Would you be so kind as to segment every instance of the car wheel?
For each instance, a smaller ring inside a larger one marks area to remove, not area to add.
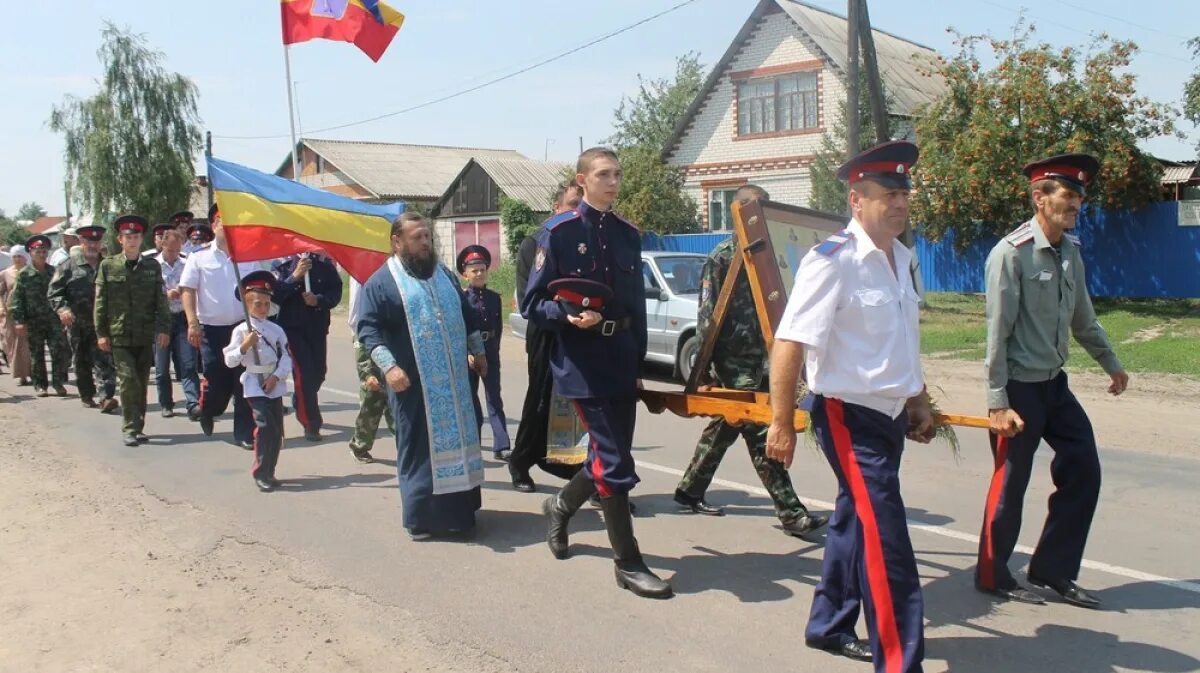
[[[680,378],[686,383],[689,379],[699,353],[701,345],[701,341],[697,334],[693,333],[684,341],[678,352],[676,367]]]

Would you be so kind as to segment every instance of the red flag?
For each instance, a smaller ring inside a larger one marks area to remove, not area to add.
[[[326,39],[353,43],[374,61],[379,60],[404,22],[404,15],[379,0],[281,0],[283,43],[289,45],[315,39]]]

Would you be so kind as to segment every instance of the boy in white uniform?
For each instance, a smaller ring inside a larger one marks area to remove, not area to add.
[[[269,320],[275,281],[273,274],[266,270],[250,273],[241,280],[239,290],[234,293],[244,301],[250,315],[250,323],[242,322],[233,329],[229,345],[222,350],[226,366],[232,368],[244,365],[245,369],[241,376],[245,399],[251,408],[255,425],[253,447],[255,458],[252,474],[259,491],[270,492],[280,485],[274,474],[283,440],[283,397],[287,391],[286,378],[292,367],[286,336],[282,328]]]

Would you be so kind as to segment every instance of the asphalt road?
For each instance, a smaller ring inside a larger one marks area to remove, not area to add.
[[[229,417],[217,421],[217,438],[207,439],[186,418],[161,419],[153,405],[147,429],[153,440],[133,450],[120,445],[117,418],[79,412],[76,399],[29,400],[45,409],[46,431],[139,481],[163,499],[187,503],[226,518],[231,527],[343,578],[343,585],[375,601],[406,610],[411,624],[451,651],[468,651],[521,671],[865,671],[867,666],[804,648],[803,631],[821,562],[821,546],[784,536],[740,443],[730,450],[708,499],[728,508],[723,519],[677,514],[669,498],[705,421],[639,412],[635,451],[642,481],[634,495],[640,510],[634,524],[649,565],[671,579],[678,595],[672,601],[645,601],[615,587],[607,542],[598,513],[586,507],[573,522],[573,558],[556,562],[545,547],[540,502],[560,482],[535,470],[538,496],[511,491],[504,466],[489,460],[478,536],[471,542],[410,542],[401,527],[392,442],[384,430],[375,447],[375,465],[359,465],[346,447],[357,404],[353,358],[346,329],[338,324],[330,338],[331,369],[323,396],[327,439],[318,445],[304,442],[294,416],[287,417],[289,438],[277,472],[287,485],[273,495],[258,494],[249,475],[250,454],[221,441],[232,430]],[[963,430],[961,463],[941,444],[910,446],[901,476],[927,605],[927,670],[983,673],[1019,671],[1200,671],[1200,461],[1103,450],[1104,487],[1080,582],[1104,599],[1104,611],[1086,611],[1052,601],[1044,607],[995,603],[972,589],[972,563],[991,463],[982,431]],[[818,451],[802,446],[791,473],[802,498],[818,511],[829,509],[836,482]],[[511,433],[525,388],[522,343],[508,337],[504,343],[503,383]],[[1049,450],[1044,448],[1028,496],[1021,545],[1035,544],[1049,491]]]

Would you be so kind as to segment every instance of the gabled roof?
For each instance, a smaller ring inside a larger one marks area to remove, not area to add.
[[[1159,160],[1163,168],[1163,172],[1161,180],[1162,184],[1185,184],[1200,179],[1200,165],[1195,161],[1183,161],[1179,162],[1160,159]]]
[[[32,222],[27,228],[28,234],[33,235],[49,233],[56,233],[63,224],[67,221],[67,217],[57,216],[43,216]]]
[[[474,165],[478,165],[496,184],[503,193],[510,198],[523,201],[536,212],[549,212],[553,192],[562,181],[569,164],[557,162],[549,162],[527,159],[510,159],[490,157],[472,157],[461,169],[432,208],[430,212],[436,217],[452,197],[459,183]]]
[[[331,164],[348,178],[368,191],[376,198],[438,199],[466,161],[473,157],[490,158],[524,159],[523,155],[511,150],[332,140],[307,138],[299,141]],[[290,154],[275,172],[279,173],[288,166],[292,159]]]
[[[795,0],[760,0],[706,80],[699,93],[677,125],[663,150],[664,158],[671,154],[704,104],[764,17],[776,11],[783,11],[803,33],[840,78],[845,80],[848,55],[848,21],[845,16]],[[920,106],[934,102],[945,90],[945,84],[940,79],[922,74],[922,68],[933,64],[939,55],[931,48],[872,27],[880,76],[892,100],[891,115],[913,116]]]

